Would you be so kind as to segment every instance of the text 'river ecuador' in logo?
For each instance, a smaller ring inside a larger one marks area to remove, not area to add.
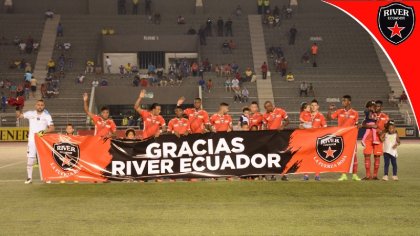
[[[390,42],[396,45],[401,43],[407,39],[411,34],[414,28],[415,20],[415,15],[413,7],[407,6],[401,3],[393,3],[386,6],[380,8],[378,14],[378,23],[379,29],[382,35]]]
[[[59,167],[66,171],[72,169],[76,166],[79,161],[80,155],[80,151],[79,146],[74,144],[68,143],[57,143],[53,145],[53,156],[55,161]]]
[[[344,147],[344,142],[342,137],[341,136],[329,135],[325,135],[325,136],[318,138],[317,137],[316,149],[318,154],[321,159],[325,161],[330,163],[333,162],[340,157],[343,151]]]

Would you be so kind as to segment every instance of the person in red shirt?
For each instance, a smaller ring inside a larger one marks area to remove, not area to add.
[[[188,119],[190,123],[191,133],[194,134],[201,134],[207,132],[210,128],[209,129],[210,124],[209,117],[208,113],[204,110],[202,108],[202,102],[201,98],[195,98],[194,101],[194,108],[188,108],[184,110],[184,114],[188,116]],[[186,98],[182,97],[178,99],[177,106],[181,106],[184,102]]]
[[[170,120],[168,124],[168,132],[169,132],[176,135],[178,137],[183,136],[187,136],[190,132],[191,134],[190,124],[189,120],[183,117],[183,113],[184,113],[181,107],[179,106],[175,108],[175,113],[176,117]]]
[[[263,61],[263,65],[261,66],[262,78],[262,79],[266,79],[267,78],[268,66],[265,61],[264,63]]]
[[[274,107],[273,103],[269,101],[264,102],[264,107],[266,111],[267,112],[263,115],[263,119],[264,127],[267,130],[277,130],[279,131],[284,129],[289,123],[288,115],[287,115],[286,111],[280,108],[278,108]],[[281,180],[285,181],[289,181],[288,180],[287,174],[283,174]],[[275,175],[271,176],[271,180],[274,181],[276,180]]]
[[[337,119],[338,121],[338,127],[345,127],[358,126],[358,122],[359,116],[358,112],[351,108],[351,96],[349,95],[344,95],[342,99],[342,104],[343,108],[334,111],[335,106],[333,105],[330,106],[329,111],[327,117],[329,119]],[[361,179],[357,176],[358,162],[357,156],[356,152],[353,158],[353,172],[352,179],[356,181],[360,181]],[[342,181],[347,180],[347,176],[346,173],[342,173],[342,176],[337,180]],[[355,148],[356,149],[357,147],[357,143]]]
[[[260,130],[262,129],[263,121],[263,116],[259,111],[259,107],[257,102],[255,101],[253,101],[250,105],[249,107],[250,111],[249,120],[249,124],[250,130]]]
[[[142,117],[144,126],[143,129],[143,139],[146,139],[152,137],[159,137],[162,132],[164,131],[166,122],[160,114],[161,110],[161,106],[157,103],[153,103],[151,106],[150,111],[145,110],[141,108],[140,103],[141,105],[141,101],[144,97],[146,92],[145,90],[141,90],[141,91],[138,98],[135,103],[134,108],[140,115]]]
[[[265,125],[265,129],[268,130],[283,130],[289,123],[288,115],[287,115],[286,111],[280,108],[278,108],[274,107],[273,103],[267,100],[264,104],[265,110],[266,108],[266,112],[263,116],[263,121]]]
[[[383,144],[381,141],[379,144],[374,142],[372,135],[369,135],[365,141],[364,156],[366,175],[362,180],[368,180],[372,179],[375,180],[379,180],[377,176],[380,165],[380,157],[383,153]],[[389,116],[382,112],[383,102],[379,100],[375,102],[375,110],[377,119],[376,124],[372,124],[370,125],[364,122],[362,126],[365,128],[376,128],[377,132],[376,133],[377,137],[376,141],[381,140],[379,138],[385,129],[385,125],[389,120]],[[373,153],[374,159],[374,167],[373,176],[371,179],[371,157]]]
[[[103,107],[102,106],[100,115],[95,114],[89,111],[88,102],[89,97],[87,93],[84,93],[83,97],[84,105],[84,110],[87,115],[92,119],[93,123],[95,126],[95,130],[94,134],[95,136],[99,136],[105,138],[113,137],[116,131],[116,126],[114,122],[109,116],[109,110],[107,107]]]
[[[228,132],[232,131],[232,119],[230,115],[228,115],[229,107],[229,105],[225,103],[221,103],[219,107],[219,111],[215,114],[211,116],[210,121],[210,122],[212,126],[212,131],[215,132]]]
[[[299,120],[300,122],[299,128],[304,129],[311,128],[312,126],[311,108],[309,104],[305,102],[301,104],[301,111],[299,116]]]

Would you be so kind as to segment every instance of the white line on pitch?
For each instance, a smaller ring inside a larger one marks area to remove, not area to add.
[[[0,183],[16,182],[21,182],[22,181],[23,183],[23,180],[0,180]]]
[[[0,169],[5,168],[16,165],[26,162],[27,161],[19,161],[21,162],[17,162],[9,164],[2,166],[0,166]]]

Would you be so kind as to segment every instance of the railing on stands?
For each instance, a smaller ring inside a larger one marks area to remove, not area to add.
[[[64,127],[69,123],[73,124],[76,127],[82,128],[86,128],[86,122],[85,124],[86,115],[83,113],[55,113],[51,115],[53,116],[54,124],[56,127]],[[25,127],[29,126],[29,123],[27,119],[17,119],[15,114],[9,113],[7,114],[1,114],[0,117],[0,126],[3,127]]]
[[[95,101],[95,88],[96,87],[92,86],[90,95],[89,106],[89,111],[91,111],[92,112],[94,107]],[[85,113],[86,119],[86,125],[89,125],[90,123],[90,119],[88,115],[87,117]]]

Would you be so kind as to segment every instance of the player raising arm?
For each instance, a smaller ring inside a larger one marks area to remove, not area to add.
[[[95,126],[95,131],[94,135],[99,136],[103,138],[109,138],[115,135],[116,130],[116,126],[114,122],[109,116],[110,112],[109,113],[109,108],[105,107],[103,107],[102,106],[100,115],[95,114],[89,111],[88,102],[89,98],[87,93],[84,93],[83,96],[84,106],[84,110],[87,115],[91,118]]]
[[[208,113],[203,109],[202,108],[202,102],[201,98],[195,98],[194,101],[194,108],[188,108],[184,110],[184,114],[188,116],[188,119],[190,123],[191,129],[191,133],[196,134],[201,134],[206,132],[211,129]],[[182,97],[180,98],[179,98],[177,103],[177,107],[181,106],[184,102],[186,98]]]
[[[51,115],[45,109],[45,104],[43,100],[38,100],[35,105],[35,110],[29,111],[23,113],[18,110],[16,114],[17,118],[24,118],[29,120],[29,132],[28,136],[27,159],[28,157],[27,164],[27,179],[24,184],[28,184],[32,183],[32,178],[33,166],[35,162],[37,153],[35,142],[35,136],[37,133],[40,137],[46,133],[54,132],[54,126]]]
[[[143,120],[143,139],[146,139],[152,137],[159,137],[161,133],[165,130],[165,125],[166,125],[165,121],[161,115],[160,114],[161,110],[161,106],[157,103],[153,103],[151,106],[150,111],[145,110],[141,108],[141,104],[140,106],[142,100],[145,96],[146,92],[145,90],[141,90],[137,99],[134,105],[134,109],[139,113]]]

